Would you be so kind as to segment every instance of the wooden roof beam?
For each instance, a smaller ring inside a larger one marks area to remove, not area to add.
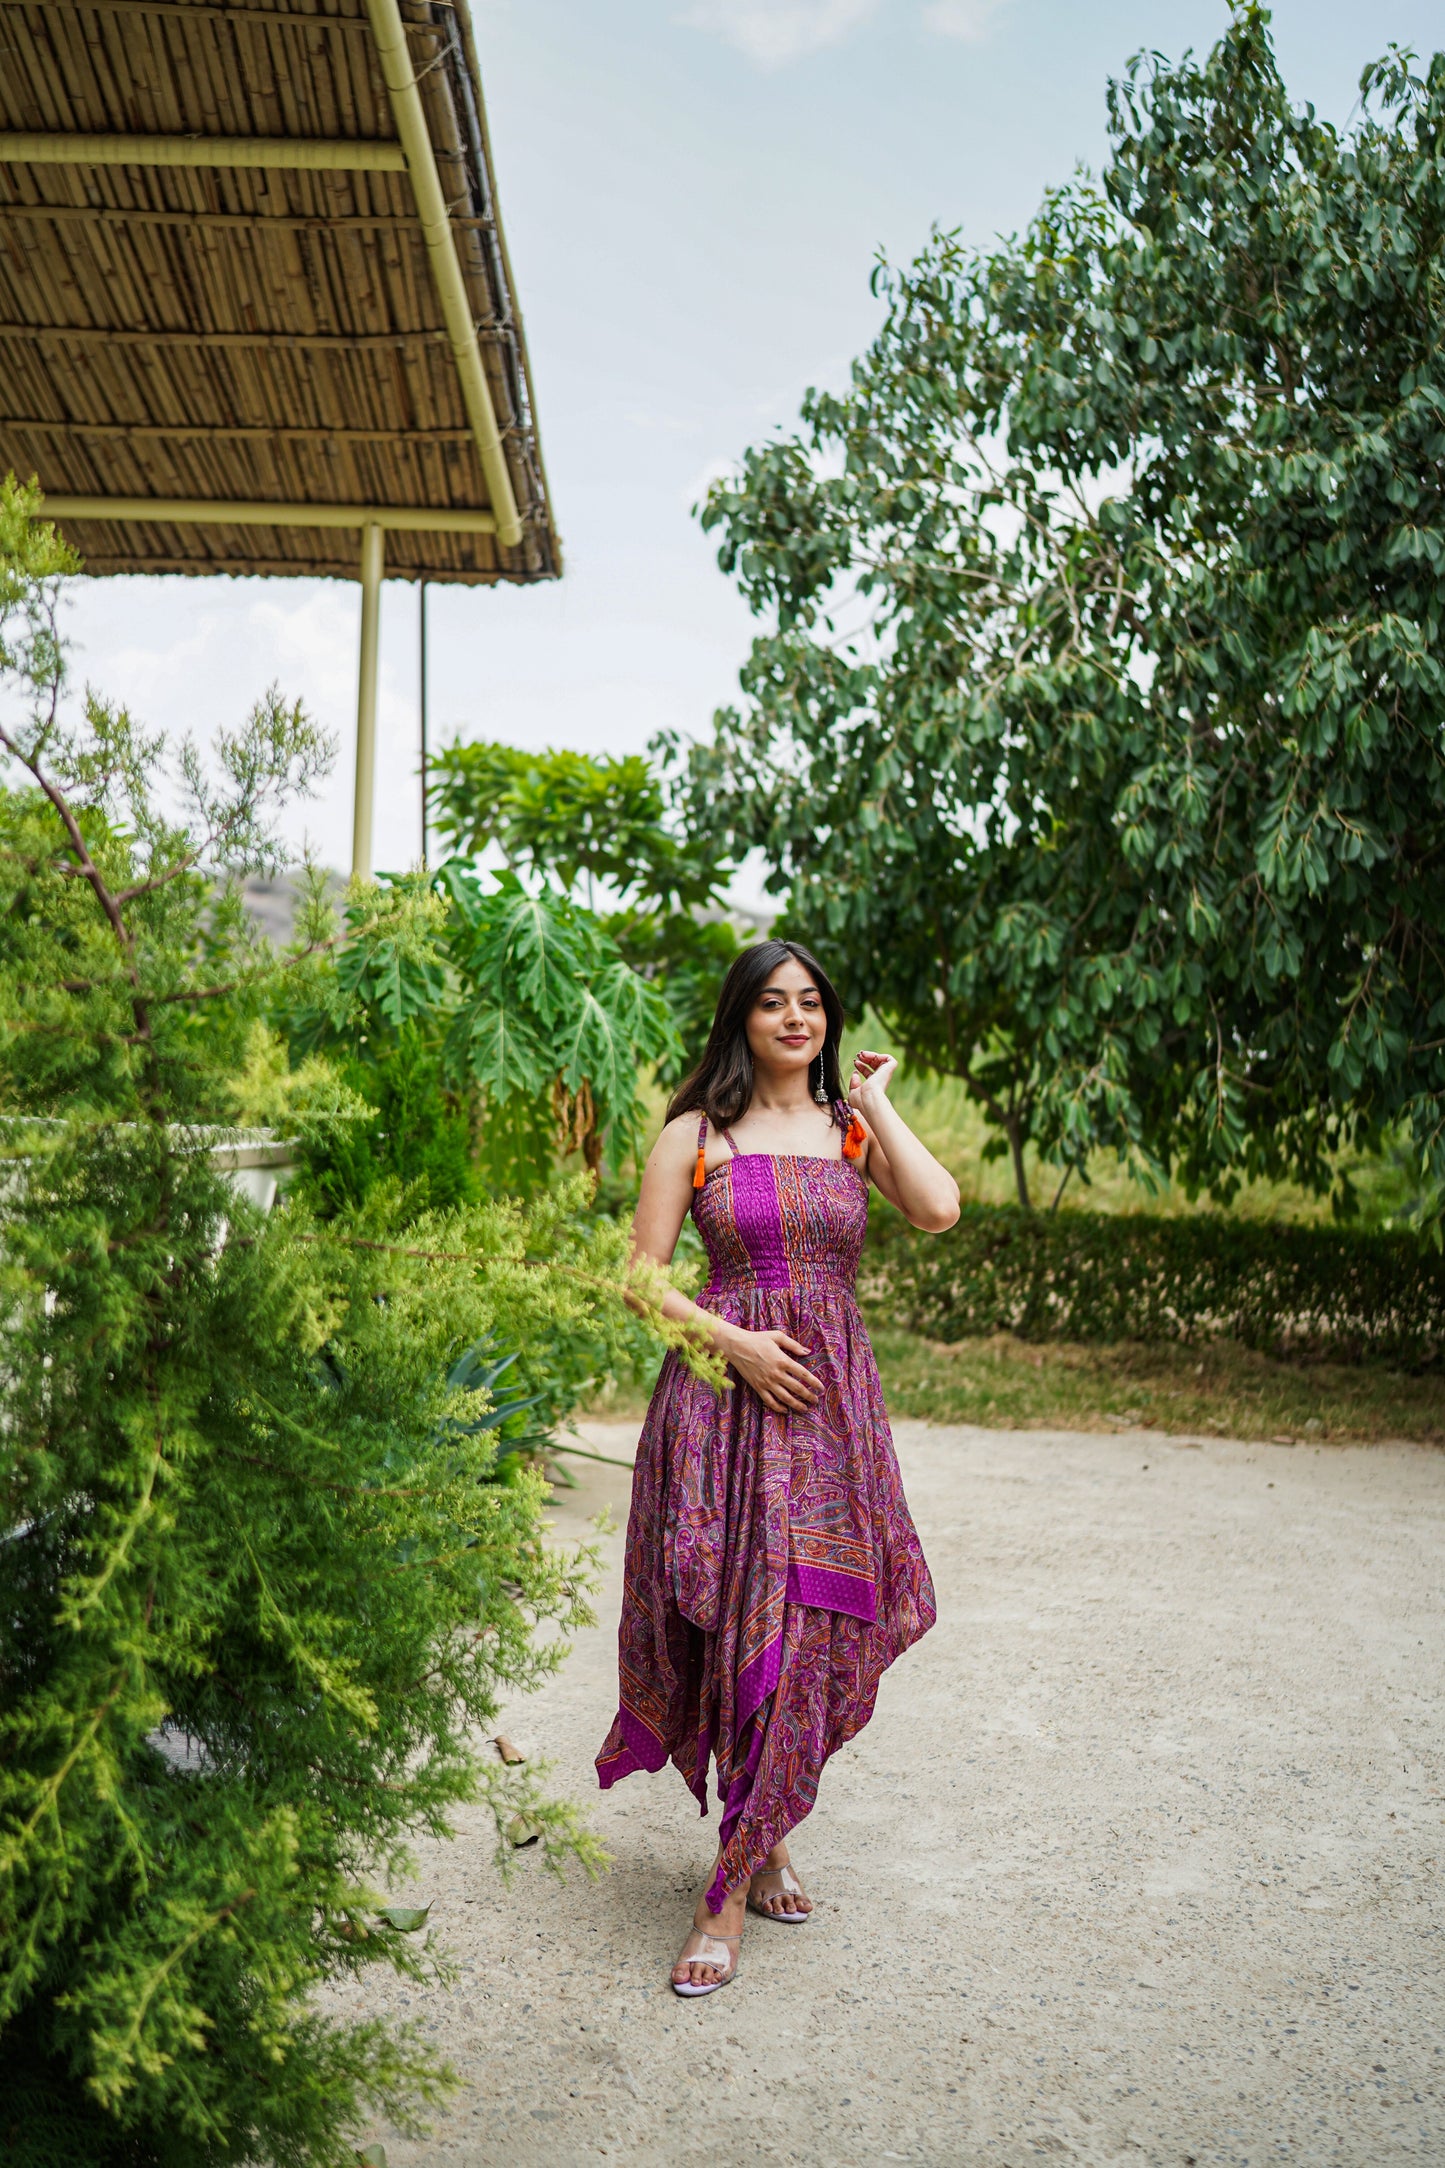
[[[403,147],[394,142],[339,138],[331,139],[51,133],[0,131],[0,160],[14,164],[260,169],[308,171],[400,172],[408,169]]]
[[[0,340],[55,340],[66,343],[139,348],[273,349],[345,353],[404,347],[413,342],[445,342],[449,333],[436,327],[402,327],[382,332],[336,333],[299,333],[278,329],[233,330],[151,329],[139,330],[98,325],[47,324],[0,321]]]
[[[305,503],[84,496],[46,493],[42,514],[57,521],[105,521],[362,530],[370,526],[393,531],[493,535],[498,529],[494,511],[446,508]]]
[[[42,0],[53,9],[64,6],[72,10],[123,15],[171,15],[191,20],[206,19],[231,23],[238,21],[263,23],[284,29],[362,31],[367,27],[362,16],[321,13],[299,14],[283,0],[280,5],[266,6],[248,4],[248,0],[178,0]],[[0,0],[0,6],[22,7],[35,4],[35,0]]]
[[[216,212],[177,208],[158,209],[106,204],[80,206],[11,198],[0,200],[0,217],[78,223],[117,223],[299,231],[364,230],[415,226],[415,213],[387,211],[356,213],[301,214],[278,213],[269,208],[240,212]],[[491,229],[496,222],[489,216],[452,212],[452,226],[467,229]]]
[[[312,444],[394,444],[438,446],[470,442],[468,429],[337,427],[318,423],[305,425],[261,423],[211,424],[100,422],[61,416],[16,415],[4,417],[3,427],[53,435],[128,441],[226,442],[273,439]]]

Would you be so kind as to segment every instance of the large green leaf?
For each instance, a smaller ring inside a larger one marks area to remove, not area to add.
[[[515,1094],[534,1095],[545,1091],[554,1068],[531,1023],[514,1006],[483,992],[459,1009],[448,1033],[447,1049],[454,1073],[465,1074],[494,1100],[504,1100]]]
[[[424,1014],[441,1002],[445,989],[445,968],[438,957],[410,952],[395,940],[383,939],[373,944],[356,943],[343,951],[336,968],[341,986],[396,1029],[414,1017]]]
[[[504,876],[495,895],[487,900],[484,931],[473,952],[473,969],[506,989],[508,997],[530,1011],[537,1025],[545,1031],[566,1014],[575,990],[594,961],[594,939],[584,919],[554,893],[529,894],[515,878]]]
[[[569,1089],[575,1090],[584,1079],[589,1083],[604,1120],[620,1115],[626,1123],[636,1097],[639,1065],[674,1049],[675,1037],[664,997],[619,960],[604,965],[590,985],[579,987],[573,1008],[556,1040],[557,1065]]]

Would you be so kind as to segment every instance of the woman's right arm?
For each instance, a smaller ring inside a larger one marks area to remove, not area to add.
[[[812,1405],[821,1393],[819,1382],[805,1366],[808,1348],[780,1331],[752,1332],[707,1311],[678,1290],[669,1287],[660,1305],[664,1317],[684,1324],[743,1378],[775,1412],[784,1413]],[[697,1150],[698,1116],[686,1113],[666,1125],[646,1164],[632,1230],[632,1255],[666,1268],[671,1264],[681,1229],[692,1202]]]

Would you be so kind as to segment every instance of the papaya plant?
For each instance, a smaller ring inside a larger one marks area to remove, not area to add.
[[[446,748],[435,765],[437,831],[463,862],[474,861],[491,847],[512,873],[527,874],[544,889],[597,908],[600,888],[612,899],[601,913],[601,927],[624,961],[665,996],[678,1037],[658,1060],[662,1075],[675,1077],[686,1057],[706,1037],[721,982],[740,942],[725,907],[724,888],[733,866],[669,814],[661,768],[638,755],[600,756],[565,750],[530,751],[480,739]]]

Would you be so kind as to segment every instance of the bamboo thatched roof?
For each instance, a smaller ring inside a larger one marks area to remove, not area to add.
[[[360,512],[382,513],[388,575],[474,583],[554,577],[561,565],[538,445],[520,318],[501,225],[466,0],[395,0],[0,0],[0,468],[37,476],[90,571],[357,575]],[[424,166],[441,185],[428,244]],[[137,517],[136,499],[172,503],[175,517]],[[413,76],[422,102],[410,137],[404,108]],[[398,30],[388,62],[387,20]]]

